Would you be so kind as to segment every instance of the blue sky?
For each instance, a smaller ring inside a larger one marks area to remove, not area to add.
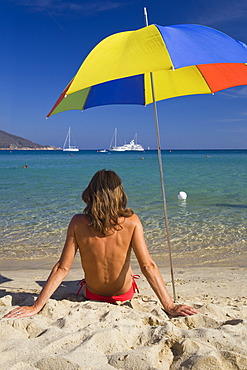
[[[2,0],[0,17],[1,45],[0,71],[1,79],[0,99],[1,103],[0,118],[0,129],[42,144],[61,146],[70,125],[77,145],[83,149],[108,148],[113,134],[114,128],[118,128],[120,141],[130,140],[138,132],[138,141],[145,147],[156,148],[152,104],[146,107],[138,106],[112,106],[89,109],[84,112],[72,111],[58,114],[46,120],[47,114],[64,88],[74,75],[87,55],[98,42],[113,33],[145,27],[143,11],[144,6],[148,8],[149,22],[164,25],[186,23],[203,24],[217,29],[247,44],[247,0],[210,0],[206,1],[178,0],[169,1],[159,0],[127,0],[123,1],[103,0]],[[247,149],[247,86],[229,89],[212,95],[191,96],[171,99],[158,103],[158,109],[162,148],[173,149],[225,148],[229,149],[240,148]]]

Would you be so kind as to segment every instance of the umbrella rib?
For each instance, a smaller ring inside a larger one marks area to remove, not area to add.
[[[92,88],[92,86],[90,86],[88,90],[88,93],[83,105],[81,109],[81,111],[84,111],[85,109],[86,104],[89,96],[89,94]]]
[[[198,65],[196,65],[196,67],[199,72],[207,85],[212,94],[213,96],[214,94],[214,93],[208,83],[206,79],[203,74]]]

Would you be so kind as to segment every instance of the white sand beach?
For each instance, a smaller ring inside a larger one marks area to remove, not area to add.
[[[141,369],[194,369],[198,370],[227,369],[247,369],[247,298],[245,270],[241,268],[217,267],[209,267],[186,269],[177,267],[175,272],[176,288],[179,302],[192,305],[198,309],[200,313],[191,317],[169,318],[164,312],[144,277],[138,280],[140,291],[132,301],[115,305],[101,302],[84,301],[75,295],[78,281],[82,276],[81,268],[72,269],[65,281],[39,314],[33,317],[20,319],[2,319],[3,315],[15,306],[31,304],[47,278],[49,271],[42,269],[2,270],[0,296],[0,369],[17,370],[39,369],[43,370],[64,369],[126,369],[130,370]],[[162,269],[164,280],[169,281],[169,271]],[[168,289],[172,288],[168,282]],[[139,273],[138,268],[134,273]]]

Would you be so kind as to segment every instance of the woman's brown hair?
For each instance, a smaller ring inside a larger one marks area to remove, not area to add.
[[[124,191],[120,177],[113,171],[103,169],[103,170],[96,172],[92,178],[87,188],[83,191],[82,196],[83,200],[87,205],[83,212],[91,217],[91,223],[92,227],[106,237],[112,230],[117,230],[121,226],[118,221],[119,217],[129,217],[133,215],[133,211],[125,206],[127,206],[127,196]]]

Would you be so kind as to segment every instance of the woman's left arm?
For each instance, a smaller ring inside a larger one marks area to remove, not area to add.
[[[61,256],[59,260],[53,268],[43,288],[34,304],[31,306],[26,306],[18,307],[14,309],[4,316],[4,318],[16,318],[27,317],[35,315],[40,312],[43,307],[51,296],[59,286],[63,280],[68,274],[76,253],[78,248],[75,236],[75,230],[76,216],[74,216],[71,221],[68,227],[66,240]]]

